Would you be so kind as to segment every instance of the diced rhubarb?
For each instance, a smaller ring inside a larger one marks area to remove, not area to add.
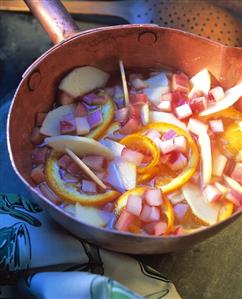
[[[140,219],[144,222],[152,222],[159,221],[160,219],[160,210],[159,208],[154,206],[150,206],[145,204],[142,209],[140,216]]]
[[[203,192],[204,195],[208,202],[212,202],[213,203],[218,201],[222,198],[223,194],[214,186],[212,185],[207,185]]]
[[[172,170],[175,171],[181,170],[186,167],[188,161],[187,160],[186,156],[179,152],[173,152],[175,153],[171,154],[167,162],[168,167]]]
[[[160,150],[163,154],[166,154],[171,152],[175,150],[175,146],[173,140],[174,139],[170,139],[166,140],[163,140],[165,141],[159,140],[157,140],[157,143]]]
[[[44,164],[46,160],[48,153],[48,149],[47,147],[43,147],[41,148],[35,148],[32,152],[32,163],[37,166],[40,164]]]
[[[87,116],[87,110],[85,106],[81,103],[79,102],[76,107],[74,114],[75,117],[82,117]]]
[[[188,117],[192,115],[192,111],[189,104],[183,104],[183,105],[176,107],[175,112],[175,113],[178,118],[179,119],[183,119]]]
[[[102,171],[104,167],[105,163],[105,158],[103,156],[99,156],[92,155],[88,156],[84,156],[82,160],[87,166],[94,170],[98,171]]]
[[[68,165],[67,170],[71,175],[75,176],[79,176],[81,174],[81,170],[79,166],[74,162],[71,162],[69,166]]]
[[[172,91],[178,91],[185,92],[185,93],[189,91],[189,81],[188,77],[184,74],[173,74],[171,83]]]
[[[139,93],[135,94],[131,94],[129,95],[129,99],[131,104],[144,104],[148,103],[148,99],[146,94],[142,93]]]
[[[131,134],[139,130],[141,126],[140,122],[136,119],[134,118],[130,118],[126,123],[125,125],[121,127],[119,131],[121,135],[122,134],[127,135],[127,134]]]
[[[161,100],[160,104],[157,106],[160,110],[166,112],[170,112],[171,110],[171,102],[167,100]]]
[[[31,134],[30,140],[32,144],[37,145],[42,143],[44,139],[44,134],[43,136],[40,132],[40,128],[38,127],[34,127]]]
[[[39,184],[38,187],[41,193],[48,199],[57,205],[60,205],[62,202],[60,198],[52,191],[52,188],[51,190],[46,182],[43,182]]]
[[[204,123],[196,119],[192,118],[190,118],[187,126],[190,132],[191,132],[196,135],[200,135],[199,134],[204,131],[207,132],[208,128],[208,126]]]
[[[95,183],[91,181],[87,180],[82,180],[82,187],[81,185],[82,192],[87,193],[97,193],[97,187]]]
[[[164,141],[167,140],[172,139],[176,136],[176,132],[174,130],[170,129],[168,130],[164,133],[164,134],[161,139]]]
[[[230,176],[235,166],[236,162],[232,159],[228,160],[227,162],[224,170],[224,174],[228,175],[229,176]]]
[[[72,163],[72,159],[66,154],[62,156],[58,161],[58,163],[59,167],[60,167],[66,170],[70,165]]]
[[[162,195],[160,189],[148,189],[150,190],[146,190],[144,194],[144,198],[147,204],[151,206],[158,206],[162,205],[163,201],[162,199]]]
[[[126,161],[133,163],[137,166],[141,165],[142,162],[144,158],[144,155],[141,153],[137,151],[132,150],[127,148],[124,148],[122,151],[121,157]]]
[[[87,115],[87,120],[91,128],[91,129],[96,127],[100,125],[103,121],[103,118],[101,108],[97,109],[93,111],[89,112],[88,117]]]
[[[180,135],[182,136],[176,136],[173,141],[175,146],[175,150],[186,154],[188,150],[187,141],[187,140],[184,136]]]
[[[40,112],[38,114],[37,112],[35,123],[35,125],[40,127],[41,126],[42,126],[44,120],[47,114],[48,113],[44,113]]]
[[[193,113],[198,113],[205,110],[207,107],[207,102],[205,97],[198,97],[194,98],[191,98],[189,102],[191,109]]]
[[[189,208],[190,208],[188,204],[184,203],[179,203],[175,205],[173,209],[174,210],[175,218],[176,223],[182,223],[185,219],[189,210]]]
[[[60,121],[60,133],[63,134],[72,134],[76,132],[76,123],[74,115],[71,113],[68,114],[63,116]]]
[[[242,163],[236,163],[234,168],[231,174],[231,178],[235,180],[240,184],[242,185]]]
[[[161,137],[161,135],[157,130],[153,129],[147,129],[149,130],[145,131],[144,135],[151,139],[153,142],[156,138],[160,139]]]
[[[121,123],[125,123],[128,119],[129,113],[129,109],[128,107],[124,107],[115,111],[115,120]]]
[[[129,227],[132,223],[136,221],[137,217],[134,215],[125,210],[123,210],[118,218],[118,219],[115,225],[115,228],[120,231],[127,232],[129,231]]]
[[[135,78],[131,81],[131,85],[137,90],[141,90],[148,87],[148,84],[143,80],[139,78]]]
[[[231,189],[233,190],[230,190],[226,195],[226,199],[232,202],[236,207],[240,207],[242,204],[242,194],[241,194],[235,190]]]
[[[211,89],[210,90],[208,93],[208,97],[212,99],[212,100],[217,102],[218,101],[223,99],[224,97],[224,91],[222,87],[218,86],[216,87],[215,87]]]
[[[43,182],[44,181],[45,181],[44,169],[44,165],[42,164],[41,164],[36,167],[32,169],[31,173],[31,177],[35,183],[39,184]]]
[[[220,133],[224,132],[224,130],[223,121],[221,120],[210,120],[209,123],[210,127],[212,131],[212,132],[216,133]]]
[[[226,164],[228,160],[225,156],[219,153],[218,151],[214,150],[213,154],[212,155],[212,175],[220,177],[223,173],[226,166]]]
[[[158,236],[162,235],[166,232],[167,228],[167,223],[160,221],[156,222],[154,222],[146,224],[143,226],[144,230],[151,235]]]
[[[77,117],[75,118],[76,124],[76,131],[77,135],[85,135],[89,133],[91,128],[90,127],[89,123],[87,119],[87,117],[83,116],[85,117]]]
[[[134,214],[132,215],[140,216],[140,215],[142,208],[142,197],[135,195],[129,195],[127,202],[126,209],[129,213]]]
[[[75,101],[75,97],[74,97],[70,95],[66,92],[61,90],[58,90],[57,96],[57,100],[58,104],[62,105],[66,105],[71,104]]]

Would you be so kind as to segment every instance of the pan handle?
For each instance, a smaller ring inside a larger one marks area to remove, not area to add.
[[[38,0],[40,1],[32,0],[24,0],[26,4],[29,8],[33,14],[38,20],[44,29],[48,34],[52,42],[56,44],[69,37],[73,35],[79,31],[79,29],[77,25],[72,18],[63,5],[60,0]]]

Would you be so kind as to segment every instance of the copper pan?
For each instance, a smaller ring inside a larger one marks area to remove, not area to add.
[[[36,191],[30,177],[31,165],[31,151],[33,147],[29,141],[35,118],[36,113],[50,110],[54,101],[58,83],[65,73],[77,66],[92,65],[109,72],[117,70],[117,62],[120,57],[124,61],[125,67],[153,67],[160,68],[165,67],[182,70],[191,76],[206,66],[224,88],[230,87],[242,80],[242,49],[223,46],[216,42],[174,29],[162,28],[155,25],[129,25],[101,28],[77,33],[77,27],[62,6],[58,1],[39,1],[25,0],[30,8],[40,21],[55,45],[32,64],[24,74],[21,82],[15,94],[8,117],[7,132],[8,148],[13,168],[22,181],[30,190],[39,203],[53,218],[58,223],[75,235],[99,246],[116,251],[137,254],[149,254],[170,252],[189,247],[215,234],[237,219],[242,213],[242,211],[237,212],[227,220],[203,230],[186,236],[168,237],[152,237],[136,236],[131,234],[93,227],[78,221]]]

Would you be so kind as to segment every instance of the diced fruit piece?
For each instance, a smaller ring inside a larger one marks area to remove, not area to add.
[[[144,158],[144,155],[141,153],[137,151],[132,150],[127,148],[124,148],[121,155],[124,160],[135,164],[137,166],[141,165],[142,162]]]
[[[188,183],[182,187],[182,191],[185,198],[192,210],[195,216],[196,216],[203,221],[211,225],[215,224],[217,222],[218,214],[220,209],[220,205],[212,204],[207,201],[204,196],[199,187],[190,183]]]
[[[65,115],[61,118],[60,123],[60,134],[69,134],[76,133],[76,123],[74,115],[71,113],[66,115]]]
[[[161,97],[161,101],[167,101],[171,102],[174,96],[174,92],[170,92],[163,94]]]
[[[76,107],[75,110],[74,114],[76,118],[77,117],[82,117],[87,116],[87,110],[83,104],[79,102]]]
[[[190,80],[191,84],[196,90],[201,92],[205,95],[207,95],[210,89],[211,84],[211,80],[210,75],[207,69],[204,69],[202,70],[191,78]]]
[[[232,190],[229,191],[226,195],[226,199],[231,202],[237,207],[240,207],[242,204],[242,194],[238,192],[237,191],[232,189]]]
[[[42,143],[44,139],[44,137],[40,132],[40,128],[38,127],[34,127],[31,134],[30,140],[32,144],[37,145]]]
[[[182,202],[185,199],[183,193],[179,191],[179,192],[170,193],[168,196],[170,202],[174,205],[175,205]]]
[[[160,104],[161,98],[161,96],[165,93],[169,92],[169,87],[167,86],[165,87],[149,87],[144,89],[144,93],[147,95],[148,99],[152,104],[156,105]]]
[[[123,150],[125,147],[125,146],[118,142],[116,142],[107,138],[104,139],[100,142],[109,149],[110,149],[115,157],[117,157],[121,156],[121,154]]]
[[[173,171],[176,171],[181,170],[186,167],[186,166],[188,162],[186,156],[185,157],[182,153],[176,152],[175,152],[171,154],[167,162],[168,167]]]
[[[54,193],[52,189],[50,189],[50,188],[46,182],[43,182],[39,184],[38,187],[41,192],[44,196],[55,204],[58,205],[62,203],[62,202],[58,196]]]
[[[212,161],[211,148],[211,144],[210,139],[208,135],[205,131],[201,132],[200,131],[198,138],[198,142],[200,149],[202,164],[202,181],[205,187],[210,182],[212,174]]]
[[[171,129],[170,129],[166,131],[163,135],[161,139],[164,141],[167,140],[172,139],[177,135],[175,131]]]
[[[212,100],[217,102],[218,101],[222,100],[224,96],[224,92],[222,87],[220,86],[216,86],[218,87],[215,87],[211,89],[210,90],[208,94],[208,97],[212,99]]]
[[[72,163],[72,159],[66,154],[62,156],[58,161],[59,168],[60,167],[64,169],[67,169],[70,164]]]
[[[75,176],[79,176],[81,173],[82,172],[80,168],[75,162],[71,162],[68,166],[66,170],[67,170],[67,172],[71,174],[71,175],[75,177]]]
[[[150,123],[155,122],[162,122],[174,125],[186,131],[187,133],[188,129],[187,126],[182,122],[175,117],[172,113],[161,112],[155,111],[150,111]]]
[[[37,112],[35,123],[36,126],[42,126],[44,120],[45,120],[47,113],[45,113],[39,112],[38,114]]]
[[[129,99],[131,104],[146,104],[148,101],[147,95],[143,93],[138,93],[136,94],[131,94],[129,95]]]
[[[235,180],[240,184],[242,185],[242,163],[236,163],[236,164],[231,174],[231,178]]]
[[[224,130],[223,121],[221,120],[210,120],[209,123],[211,130],[215,133],[220,133],[224,132]]]
[[[65,153],[65,149],[66,147],[72,150],[76,155],[81,156],[85,155],[86,154],[90,154],[104,156],[106,159],[111,160],[114,156],[112,152],[106,147],[97,141],[94,140],[90,138],[76,136],[60,135],[61,136],[57,136],[45,138],[45,143],[46,141],[47,145],[53,148],[57,151],[60,152]]]
[[[187,76],[183,74],[173,74],[172,77],[171,86],[173,91],[178,91],[183,92],[185,93],[189,91],[189,81]]]
[[[236,102],[234,105],[234,108],[241,113],[242,113],[242,97],[239,97],[241,98],[237,101]]]
[[[198,97],[194,98],[191,98],[189,102],[191,109],[193,113],[198,113],[205,110],[207,107],[207,102],[205,97]]]
[[[35,183],[39,184],[45,181],[44,169],[44,165],[42,164],[41,164],[36,167],[32,169],[31,173],[31,177]]]
[[[188,150],[187,140],[184,136],[180,135],[182,136],[176,136],[174,139],[175,150],[180,152],[186,154]]]
[[[105,160],[103,156],[89,155],[91,156],[84,156],[82,160],[87,166],[94,170],[98,171],[102,171],[104,167]]]
[[[144,104],[141,106],[140,113],[140,117],[142,125],[147,125],[149,122],[149,106],[148,104]]]
[[[234,104],[239,100],[242,95],[242,82],[229,89],[225,92],[224,98],[214,104],[209,106],[207,109],[200,113],[200,116],[204,116],[216,113],[217,112],[224,110],[228,108]]]
[[[82,180],[82,188],[81,186],[82,192],[87,193],[97,193],[97,187],[95,183],[91,181],[87,180]]]
[[[44,164],[47,158],[48,152],[48,148],[46,147],[42,147],[44,148],[35,148],[32,152],[32,163],[37,166],[40,164]]]
[[[106,98],[105,94],[98,94],[90,93],[92,94],[88,94],[83,97],[83,101],[89,105],[102,105],[106,103],[107,101],[107,96]]]
[[[176,107],[175,112],[176,116],[180,119],[183,119],[188,117],[192,115],[192,111],[189,104],[183,104],[183,105]]]
[[[74,102],[75,102],[75,98],[69,94],[64,91],[60,90],[58,90],[57,95],[57,100],[58,104],[62,105],[66,105],[71,104]]]
[[[160,212],[159,208],[158,208],[154,206],[150,206],[145,204],[142,209],[142,211],[140,215],[140,219],[144,222],[152,222],[159,221],[160,219]]]
[[[217,189],[224,195],[226,195],[230,189],[226,187],[222,184],[218,182],[215,182],[214,184]]]
[[[104,218],[106,217],[102,217],[102,214],[99,208],[93,207],[84,206],[77,203],[75,206],[75,217],[80,221],[88,224],[94,226],[101,227],[105,227],[107,223],[107,219]]]
[[[143,225],[145,226],[143,227],[145,231],[151,235],[158,236],[163,235],[167,230],[167,223],[160,221],[156,222],[154,222]]]
[[[162,205],[163,202],[162,197],[161,190],[159,189],[147,189],[144,194],[144,198],[146,202],[149,206],[158,206]]]
[[[205,197],[206,198],[208,202],[215,202],[219,200],[219,198],[220,200],[223,194],[214,186],[212,185],[207,185],[203,192]]]
[[[179,203],[175,205],[173,209],[174,211],[175,217],[175,221],[178,223],[183,223],[186,218],[186,216],[189,210],[189,205],[184,203]]]
[[[103,122],[103,118],[101,108],[99,109],[97,109],[93,111],[90,111],[87,117],[87,120],[91,128],[91,129],[95,128],[101,124]]]
[[[129,227],[137,218],[136,216],[132,214],[125,210],[123,210],[120,215],[115,225],[115,228],[120,231],[127,232],[129,231]]]
[[[134,118],[130,118],[126,123],[125,125],[120,128],[119,132],[122,134],[126,135],[131,134],[139,130],[141,126],[140,122],[136,119]]]
[[[159,139],[161,138],[161,134],[156,130],[152,129],[148,129],[148,130],[144,132],[144,135],[151,139],[153,141],[158,138]]]
[[[129,109],[128,107],[124,107],[115,111],[115,121],[121,122],[122,123],[127,121],[128,119],[129,113]]]
[[[126,210],[130,213],[134,215],[139,216],[141,212],[142,208],[142,197],[135,195],[131,195],[133,194],[129,195],[127,202]]]
[[[160,140],[158,146],[160,150],[163,153],[161,154],[166,154],[172,152],[174,149],[175,151],[175,146],[173,142],[173,139],[169,139],[167,140],[163,140],[165,141]]]
[[[90,127],[90,126],[87,120],[87,117],[77,117],[75,118],[76,124],[76,134],[79,135],[85,135],[89,133],[91,128]]]
[[[68,75],[63,78],[59,86],[59,89],[64,91],[75,98],[87,93],[98,88],[104,87],[109,78],[109,74],[101,70],[91,66],[83,66],[85,67],[80,67],[76,68],[69,73],[68,74]]]
[[[149,86],[148,85],[144,80],[143,80],[139,78],[135,78],[131,81],[131,85],[137,90],[141,90]]]
[[[228,160],[225,156],[219,153],[219,151],[215,150],[214,149],[212,156],[212,175],[217,176],[221,176],[223,174],[226,164]]]
[[[160,110],[166,112],[170,112],[171,110],[171,102],[167,100],[162,100],[157,106]]]
[[[231,188],[235,190],[239,193],[242,194],[242,186],[235,180],[225,175],[223,176],[225,181],[228,185]]]
[[[202,132],[204,131],[207,132],[208,126],[204,123],[196,119],[192,118],[190,118],[188,124],[188,126],[187,126],[190,132],[192,132],[194,134],[198,135]]]
[[[44,135],[51,136],[55,136],[60,134],[60,122],[63,116],[68,114],[70,113],[74,113],[76,105],[72,104],[68,105],[64,105],[52,110],[48,112],[45,118],[41,127],[40,132]]]
[[[153,88],[160,87],[165,87],[169,85],[169,82],[165,73],[163,72],[159,73],[157,75],[153,76],[146,80],[145,81],[148,85],[148,86]]]

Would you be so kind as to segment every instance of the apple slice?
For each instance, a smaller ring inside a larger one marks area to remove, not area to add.
[[[221,206],[217,204],[213,204],[208,202],[201,191],[199,187],[190,183],[188,183],[182,187],[182,192],[185,198],[192,210],[195,216],[196,216],[203,221],[211,225],[215,224],[217,221],[218,216],[220,209]]]
[[[100,209],[93,207],[80,205],[78,202],[75,206],[75,217],[82,222],[87,223],[87,224],[99,227],[105,227],[108,219],[103,218]]]
[[[150,123],[157,122],[162,122],[174,125],[178,127],[179,127],[187,132],[188,132],[188,129],[186,125],[175,117],[172,113],[162,112],[154,111],[150,111],[149,116],[149,121]]]
[[[72,150],[76,155],[81,156],[85,155],[86,154],[93,155],[97,155],[104,156],[107,160],[112,160],[114,156],[111,150],[110,150],[106,147],[97,141],[93,139],[85,137],[74,136],[68,135],[61,135],[57,136],[49,137],[45,138],[45,143],[59,152],[65,153],[65,149],[68,148]]]
[[[64,105],[50,111],[47,114],[40,129],[40,133],[44,135],[51,136],[55,136],[60,134],[60,122],[64,115],[71,114],[73,114],[75,110],[76,106],[75,104],[70,104],[68,105]]]
[[[226,109],[230,107],[238,101],[242,95],[242,82],[229,89],[225,92],[225,94],[224,98],[214,104],[210,106],[199,114],[200,116],[204,116],[212,114]]]
[[[66,92],[68,94],[75,98],[83,95],[95,89],[105,86],[108,80],[110,75],[107,73],[97,68],[90,66],[86,66],[82,67],[79,67],[72,70],[68,75],[63,78],[59,86],[59,89]]]
[[[210,75],[207,69],[204,69],[202,70],[191,78],[190,80],[191,86],[192,84],[192,89],[191,93],[197,92],[201,92],[205,95],[207,95],[210,89],[211,84],[211,80]]]
[[[209,136],[206,131],[202,130],[198,137],[198,143],[200,147],[201,158],[202,162],[202,173],[203,185],[206,186],[210,182],[212,174],[212,159],[211,148],[211,144]]]

